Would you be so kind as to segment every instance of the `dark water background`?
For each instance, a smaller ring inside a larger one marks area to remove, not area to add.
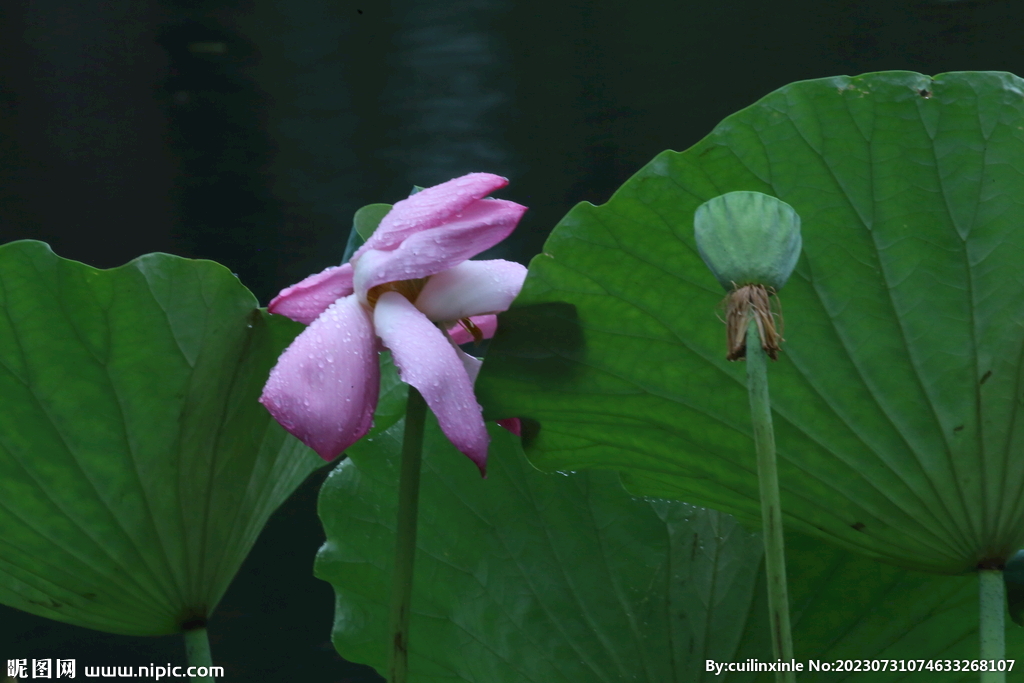
[[[84,0],[5,0],[0,7],[0,243],[26,238],[45,240],[59,255],[110,268],[152,250],[221,261],[266,303],[279,289],[340,260],[354,210],[365,204],[402,199],[414,184],[428,186],[471,171],[490,171],[511,179],[500,195],[531,207],[514,238],[487,255],[528,262],[553,226],[577,201],[603,202],[627,178],[663,149],[685,149],[707,134],[720,119],[793,80],[894,69],[934,74],[955,70],[1004,70],[1024,75],[1024,7],[1016,0],[917,1],[897,0],[720,0],[713,2],[498,0]],[[359,682],[381,680],[367,669],[344,663],[330,645],[334,592],[311,574],[313,558],[324,537],[314,510],[320,471],[275,514],[209,624],[215,664],[227,667],[227,681]],[[76,628],[0,607],[0,654],[5,658],[77,658],[80,664],[185,663],[181,638],[127,638]]]

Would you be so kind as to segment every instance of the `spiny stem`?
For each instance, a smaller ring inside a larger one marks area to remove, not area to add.
[[[1004,613],[1006,600],[1003,573],[1001,569],[981,569],[977,572],[979,576],[980,638],[980,659],[984,662],[997,665],[1005,658],[1005,628]],[[1004,671],[981,671],[981,683],[1004,683],[1006,679]]]
[[[794,659],[789,612],[782,518],[775,450],[767,376],[767,362],[756,321],[751,313],[746,336],[746,357],[749,399],[756,447],[761,500],[770,621],[774,658],[788,663]],[[795,673],[791,671],[776,672],[776,682],[795,683]]]
[[[184,632],[187,662],[190,667],[206,667],[208,672],[212,664],[212,658],[207,631],[205,627],[198,627]],[[213,676],[209,672],[207,676],[191,676],[191,683],[213,683]]]
[[[405,426],[400,472],[398,511],[390,620],[391,645],[388,683],[406,683],[408,674],[409,619],[416,541],[419,486],[426,407],[425,401],[416,389],[410,385],[408,392]]]

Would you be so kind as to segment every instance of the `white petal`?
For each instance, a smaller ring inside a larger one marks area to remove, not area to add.
[[[414,305],[432,321],[454,321],[462,318],[505,311],[521,290],[527,271],[521,264],[502,260],[466,261],[450,269],[430,277]]]

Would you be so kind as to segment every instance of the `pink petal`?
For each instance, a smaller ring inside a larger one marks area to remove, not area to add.
[[[367,290],[379,284],[424,277],[445,271],[500,242],[512,232],[527,208],[515,203],[502,200],[485,199],[474,202],[463,211],[460,217],[447,224],[412,234],[392,251],[369,250],[353,257],[355,291],[363,300]]]
[[[497,424],[517,436],[521,436],[521,423],[519,418],[506,418],[508,419],[498,420]]]
[[[484,339],[489,339],[493,337],[497,327],[497,315],[483,315],[481,316],[471,316],[470,321],[479,329],[482,334]],[[457,323],[448,329],[449,336],[455,344],[460,345],[476,341],[471,332],[464,327],[461,323]]]
[[[347,263],[341,266],[330,267],[319,273],[309,276],[300,282],[281,291],[269,304],[268,310],[272,313],[286,316],[298,322],[310,324],[322,313],[338,299],[345,297],[353,292],[352,282],[353,270],[352,265]]]
[[[313,449],[325,460],[332,460],[369,431],[377,402],[380,382],[376,339],[369,314],[354,296],[347,296],[334,303],[292,342],[280,357],[265,386],[260,401],[284,428]]]
[[[478,358],[467,353],[458,348],[453,345],[456,354],[463,366],[469,379],[471,385],[474,385],[482,364],[482,359]]]
[[[440,330],[436,327],[403,296],[396,292],[384,292],[378,300],[374,312],[374,322],[376,331],[386,347],[390,349],[402,380],[418,390],[436,416],[442,430],[451,442],[474,462],[484,475],[489,440],[479,406],[476,401],[469,376],[456,350]]]
[[[415,306],[432,321],[452,321],[476,315],[498,313],[506,310],[521,290],[527,273],[526,267],[514,262],[502,260],[466,261],[448,270],[432,275],[415,301]]]
[[[507,179],[489,173],[472,173],[423,190],[395,204],[366,243],[357,252],[355,257],[368,250],[390,250],[396,248],[411,234],[424,230],[437,227],[453,219],[472,203],[507,185]]]

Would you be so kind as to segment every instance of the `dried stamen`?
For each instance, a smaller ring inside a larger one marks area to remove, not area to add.
[[[475,325],[469,317],[460,319],[458,323],[472,335],[475,344],[481,343],[484,339],[484,333],[479,327]]]
[[[770,297],[774,294],[774,290],[755,284],[735,288],[726,298],[726,317],[728,348],[727,359],[732,361],[744,358],[746,354],[746,336],[749,319],[752,315],[757,325],[762,347],[772,360],[777,360],[780,343],[783,339],[775,324],[775,313],[771,311]]]

